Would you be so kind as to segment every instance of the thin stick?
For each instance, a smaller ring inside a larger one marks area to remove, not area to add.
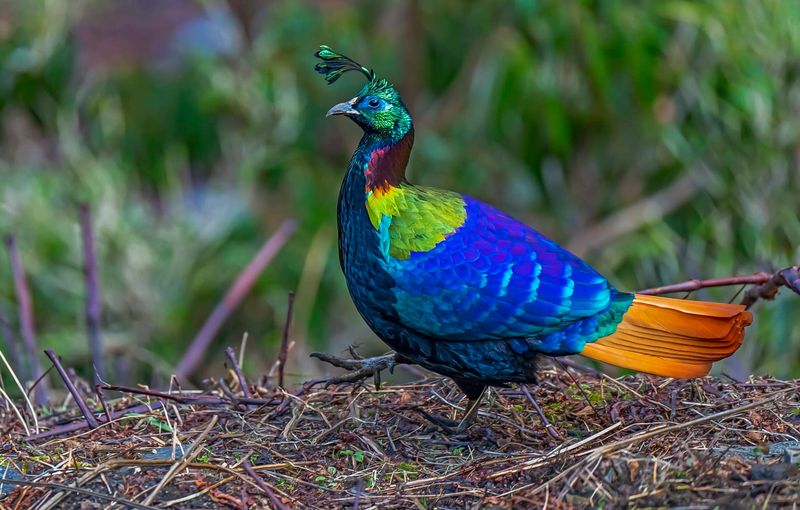
[[[35,434],[39,432],[39,424],[35,409],[23,385],[15,372],[8,362],[2,351],[0,351],[0,359],[6,367],[15,383],[20,391],[23,398],[27,405],[33,420]]]
[[[225,350],[226,357],[227,357],[236,375],[243,394],[245,398],[250,398],[251,396],[248,383],[237,361],[235,353],[232,347],[228,346]]]
[[[84,416],[90,429],[94,429],[98,427],[98,423],[92,412],[89,408],[82,396],[71,380],[54,351],[50,349],[45,349],[45,353],[53,364],[79,408],[81,412]]]
[[[180,395],[142,388],[129,387],[117,385],[103,384],[102,388],[106,390],[143,395],[172,401],[183,404],[198,404],[204,402],[215,404],[229,403],[228,400],[215,397],[197,396],[196,397],[179,394]]]
[[[278,357],[279,365],[279,387],[284,389],[284,374],[288,351],[289,343],[289,334],[293,313],[293,308],[295,295],[294,292],[288,292],[288,299],[287,314],[282,339],[282,341]]]
[[[18,302],[20,326],[23,340],[29,358],[31,378],[42,379],[35,388],[34,401],[39,406],[46,406],[48,401],[48,384],[39,359],[39,348],[36,340],[33,315],[31,294],[28,286],[15,239],[13,235],[5,235],[4,241],[9,258]]]
[[[103,389],[101,384],[95,384],[94,389],[99,401],[100,401],[103,410],[106,417],[107,423],[112,421],[110,410],[106,401],[104,397]]]
[[[750,275],[732,276],[730,277],[700,280],[696,279],[674,284],[641,290],[636,293],[648,295],[660,295],[681,292],[690,292],[706,288],[736,285],[758,285],[747,291],[741,303],[748,308],[759,299],[774,299],[780,287],[784,286],[800,295],[800,264],[782,269],[772,274],[761,272]]]
[[[529,401],[534,407],[541,420],[545,427],[549,435],[555,439],[561,441],[563,439],[552,424],[549,421],[543,411],[538,404],[529,390],[526,385],[520,385],[523,392],[526,396]]]
[[[240,346],[239,353],[238,361],[240,368],[244,363],[244,358],[247,344],[248,340],[248,332],[244,332]]]
[[[246,473],[251,477],[262,491],[266,493],[271,503],[279,510],[288,510],[288,507],[278,498],[274,492],[255,471],[249,460],[246,460],[241,464]]]
[[[296,228],[296,222],[290,219],[284,221],[277,230],[262,246],[255,256],[236,278],[195,337],[179,363],[175,373],[179,379],[184,379],[193,372],[202,359],[209,345],[230,314],[233,312],[255,283],[258,277],[286,243]]]
[[[22,425],[26,435],[30,435],[30,430],[18,407],[16,406],[14,402],[8,395],[2,387],[0,387],[0,397],[6,401],[13,411]]]
[[[762,284],[768,281],[772,275],[765,272],[760,272],[749,275],[744,275],[710,279],[694,279],[678,283],[637,291],[637,293],[647,295],[659,295],[671,293],[686,292],[690,292],[706,288],[735,285],[750,284]]]
[[[161,490],[181,471],[187,467],[201,451],[200,447],[205,439],[217,423],[219,419],[219,415],[214,415],[206,427],[189,447],[182,458],[173,464],[165,475],[144,501],[144,505],[150,505]]]
[[[96,385],[104,378],[103,350],[101,332],[102,308],[97,262],[94,244],[94,234],[92,224],[90,207],[86,204],[79,204],[79,219],[84,257],[84,274],[86,285],[85,317],[88,335],[89,347],[94,368],[93,378]]]
[[[200,395],[196,396],[186,395],[179,395],[141,388],[138,388],[107,384],[103,384],[102,388],[106,390],[137,394],[163,399],[186,405],[230,405],[232,401],[235,404],[274,405],[278,405],[281,401],[281,399],[242,398],[226,399],[210,396]]]

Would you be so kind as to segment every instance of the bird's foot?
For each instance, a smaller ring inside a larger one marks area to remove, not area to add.
[[[478,395],[473,398],[468,398],[468,403],[463,418],[459,421],[452,420],[436,415],[430,414],[420,409],[416,410],[428,421],[438,427],[447,434],[454,435],[458,435],[464,433],[477,418],[480,405],[486,392],[486,387],[483,387]]]
[[[396,365],[404,362],[402,358],[397,354],[393,352],[380,356],[369,358],[362,358],[351,345],[349,349],[352,358],[345,358],[319,352],[310,353],[310,356],[340,368],[343,368],[351,372],[341,376],[326,378],[318,382],[326,385],[345,383],[355,383],[373,376],[376,388],[379,388],[381,383],[381,372],[388,369],[391,372]]]
[[[421,410],[417,410],[424,418],[434,426],[440,429],[445,433],[449,435],[458,435],[463,434],[470,425],[471,425],[472,421],[463,420],[459,421],[449,419],[439,415],[434,415]]]

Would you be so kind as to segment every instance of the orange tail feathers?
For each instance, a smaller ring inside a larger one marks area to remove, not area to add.
[[[581,354],[589,358],[621,367],[656,375],[678,378],[692,378],[707,375],[713,362],[731,356],[743,342],[744,328],[752,322],[752,315],[741,305],[694,301],[636,294],[632,304],[613,334],[586,345]]]

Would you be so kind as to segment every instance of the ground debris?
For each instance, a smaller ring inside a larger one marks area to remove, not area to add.
[[[115,501],[114,508],[411,508],[513,508],[547,504],[548,508],[745,507],[789,508],[800,499],[798,466],[785,462],[800,440],[800,382],[757,377],[740,383],[710,377],[689,382],[640,375],[613,378],[592,373],[567,374],[562,368],[543,368],[539,385],[529,389],[562,440],[549,435],[524,392],[518,388],[494,389],[475,424],[461,436],[448,436],[432,428],[416,409],[456,417],[462,412],[461,396],[453,384],[440,378],[375,390],[372,385],[307,387],[290,394],[276,389],[261,406],[224,405],[226,395],[216,390],[205,393],[212,405],[193,397],[190,404],[139,395],[113,401],[114,410],[148,402],[160,404],[155,410],[129,414],[91,431],[84,429],[34,441],[23,441],[24,431],[13,412],[0,411],[0,476],[13,482],[0,483],[0,506],[7,508],[105,508]],[[51,429],[82,418],[72,412],[39,421]]]

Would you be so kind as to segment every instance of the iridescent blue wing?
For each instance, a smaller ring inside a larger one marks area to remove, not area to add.
[[[467,214],[466,223],[428,252],[412,252],[407,260],[391,260],[388,270],[395,280],[396,311],[403,325],[431,337],[444,340],[480,340],[522,338],[544,338],[567,329],[584,319],[595,316],[607,310],[616,293],[606,279],[584,262],[538,232],[495,208],[472,198],[464,197]],[[597,323],[589,329],[597,330]]]

